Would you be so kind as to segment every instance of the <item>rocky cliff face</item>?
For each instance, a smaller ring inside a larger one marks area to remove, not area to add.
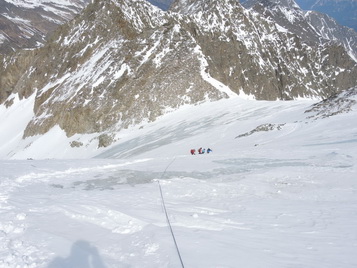
[[[25,0],[21,1],[7,0],[0,0],[0,54],[10,53],[15,50],[25,48],[32,48],[42,46],[46,41],[46,36],[53,31],[60,25],[70,20],[84,8],[88,4],[90,0],[70,0],[66,1],[56,0],[29,1]]]
[[[226,97],[225,93],[220,92],[202,78],[203,56],[190,34],[182,27],[175,16],[171,16],[143,1],[95,1],[81,16],[60,28],[54,38],[45,47],[5,60],[3,75],[1,81],[1,88],[7,88],[23,97],[36,93],[36,99],[34,108],[35,116],[25,131],[24,137],[44,133],[57,124],[70,136],[76,133],[89,133],[115,130],[148,120],[153,120],[167,109],[174,109],[184,104],[195,103],[209,99],[215,99]]]
[[[34,115],[24,132],[24,138],[45,133],[58,124],[69,137],[77,133],[97,133],[103,142],[103,146],[110,144],[114,132],[131,125],[154,120],[165,112],[185,105],[226,98],[236,94],[246,95],[263,100],[291,99],[303,97],[326,97],[356,85],[357,69],[356,64],[342,46],[328,43],[308,42],[295,33],[291,32],[255,11],[245,9],[237,1],[229,0],[176,1],[170,12],[165,12],[142,0],[94,0],[78,17],[59,28],[45,46],[31,51],[24,51],[3,58],[0,65],[0,103],[10,106],[15,94],[25,99],[35,93]]]
[[[346,50],[357,63],[357,32],[350,28],[337,24],[335,20],[325,14],[313,11],[305,12],[305,17],[311,26],[313,26],[316,31],[323,39],[330,40],[344,46]]]
[[[196,34],[196,39],[208,59],[210,74],[227,85],[234,91],[253,95],[258,99],[289,99],[301,97],[314,96],[328,97],[337,90],[336,83],[346,89],[356,84],[356,78],[348,75],[348,79],[344,74],[354,72],[356,63],[352,61],[344,49],[337,44],[333,44],[326,41],[320,43],[321,37],[313,29],[306,31],[306,21],[294,1],[286,1],[283,6],[280,2],[279,7],[283,14],[289,13],[289,17],[270,16],[277,4],[273,1],[254,1],[259,3],[254,9],[246,10],[236,0],[208,1],[177,0],[172,6],[172,10],[189,16],[197,27]],[[305,23],[290,27],[296,21],[301,17]],[[286,29],[280,25],[287,25]],[[333,61],[335,66],[330,65]]]

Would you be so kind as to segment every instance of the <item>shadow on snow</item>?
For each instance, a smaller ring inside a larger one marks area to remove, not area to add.
[[[49,264],[47,268],[68,268],[72,267],[95,268],[106,268],[106,267],[102,260],[96,247],[92,246],[88,242],[79,240],[72,245],[70,256],[66,258],[57,257]]]

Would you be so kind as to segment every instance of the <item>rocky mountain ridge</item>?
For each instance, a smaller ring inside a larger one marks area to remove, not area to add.
[[[234,0],[176,1],[170,12],[165,12],[142,0],[117,0],[103,1],[95,0],[85,8],[81,15],[60,27],[44,47],[4,57],[0,66],[0,102],[9,108],[17,95],[21,99],[30,97],[34,99],[32,118],[23,133],[23,138],[42,135],[58,125],[69,138],[77,134],[98,133],[99,146],[108,146],[114,141],[115,133],[121,129],[154,120],[164,113],[181,107],[238,95],[263,100],[287,100],[299,98],[325,98],[356,85],[357,69],[356,63],[342,46],[330,43],[309,42],[255,11],[247,10]],[[79,139],[73,146],[82,146]]]
[[[305,11],[309,11],[321,13],[326,14],[338,22],[338,24],[348,27],[357,31],[357,1],[353,0],[296,0],[296,3]],[[168,10],[170,6],[175,0],[161,0],[157,1],[153,0],[147,0],[165,10]],[[248,0],[240,0],[240,3],[244,5]]]

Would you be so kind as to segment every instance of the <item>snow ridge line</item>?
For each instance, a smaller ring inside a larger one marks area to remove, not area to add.
[[[176,157],[174,157],[172,161],[167,165],[159,180],[157,180],[160,192],[162,204],[165,214],[168,225],[169,228],[175,245],[182,268],[184,268],[185,267],[182,259],[178,245],[173,231],[171,223],[169,219],[164,198],[160,181],[166,173],[167,170],[176,159]]]

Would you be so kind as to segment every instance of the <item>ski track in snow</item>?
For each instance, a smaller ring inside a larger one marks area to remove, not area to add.
[[[231,100],[226,100],[221,106],[212,102],[210,112],[203,107],[190,107],[166,116],[140,130],[124,132],[118,144],[99,158],[80,160],[0,160],[0,267],[97,267],[181,267],[165,217],[157,181],[160,180],[167,210],[185,267],[325,267],[356,267],[357,229],[356,137],[357,129],[354,125],[355,112],[315,121],[306,119],[305,111],[310,102],[242,102],[235,100],[240,105],[230,106]],[[280,129],[258,132],[240,138],[236,136],[253,131],[258,125],[267,124],[284,124]],[[189,149],[211,145],[214,153],[194,156],[188,155]]]

